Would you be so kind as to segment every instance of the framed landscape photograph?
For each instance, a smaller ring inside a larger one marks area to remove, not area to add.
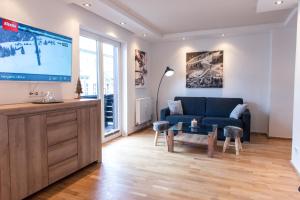
[[[136,88],[145,88],[146,86],[146,81],[147,69],[147,65],[146,67],[147,61],[146,52],[139,50],[135,50],[135,84]]]
[[[223,59],[224,53],[221,49],[220,51],[210,51],[196,52],[186,53],[186,87],[189,88],[223,88]]]

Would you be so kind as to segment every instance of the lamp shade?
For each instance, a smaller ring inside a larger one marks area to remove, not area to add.
[[[169,77],[173,75],[174,75],[175,71],[171,68],[168,66],[165,71],[164,75],[168,77]]]

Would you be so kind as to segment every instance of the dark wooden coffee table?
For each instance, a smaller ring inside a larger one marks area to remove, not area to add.
[[[174,152],[174,141],[193,144],[206,145],[208,146],[208,156],[212,158],[217,145],[217,125],[201,125],[196,127],[192,127],[191,128],[190,123],[184,123],[180,122],[168,129],[168,151],[170,152]]]

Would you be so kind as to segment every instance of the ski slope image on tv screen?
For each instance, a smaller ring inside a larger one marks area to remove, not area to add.
[[[72,64],[72,39],[68,37],[43,30],[5,19],[0,18],[0,80],[23,81],[40,81],[63,82],[71,82]]]

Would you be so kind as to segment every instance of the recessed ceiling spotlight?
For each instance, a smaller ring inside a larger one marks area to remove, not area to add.
[[[280,5],[284,3],[284,1],[280,0],[276,1],[273,3],[276,5]]]
[[[184,37],[182,37],[183,42],[185,40],[187,39]]]
[[[142,35],[145,37],[148,35],[145,33]]]
[[[220,35],[223,37],[225,37],[225,34],[223,33]]]
[[[82,5],[86,7],[90,7],[93,6],[89,3],[83,3]]]
[[[126,25],[126,23],[124,22],[120,22],[121,25]]]

